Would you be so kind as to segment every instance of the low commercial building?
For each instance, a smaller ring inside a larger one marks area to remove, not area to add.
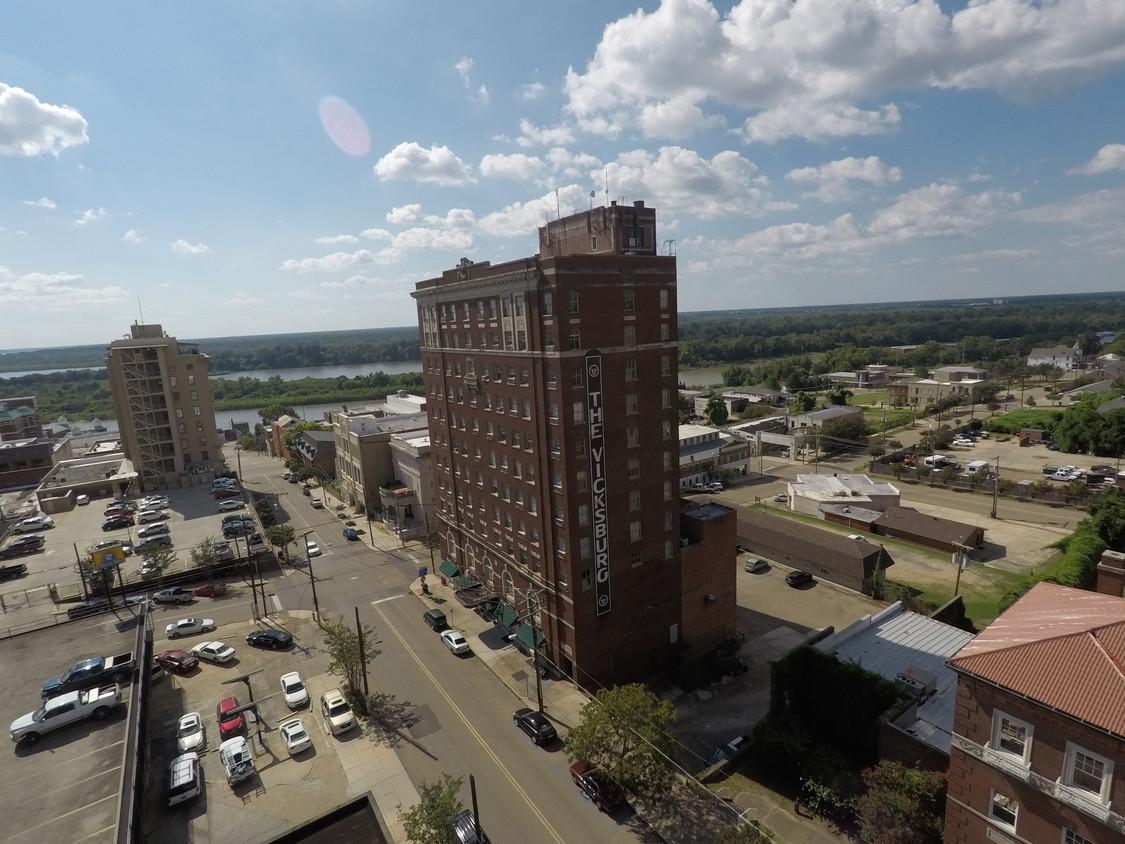
[[[679,425],[678,429],[679,445],[680,489],[687,489],[696,484],[716,480],[721,476],[716,470],[723,469],[745,474],[749,466],[750,447],[742,438],[702,425]]]
[[[974,634],[917,613],[905,610],[899,601],[875,614],[866,616],[813,645],[819,650],[835,656],[838,660],[855,664],[911,691],[916,697],[916,702],[894,721],[880,725],[880,758],[899,761],[910,767],[921,765],[928,769],[943,772],[948,768],[957,689],[957,675],[945,662],[972,640]]]
[[[330,413],[329,419],[335,443],[336,478],[345,501],[353,507],[361,507],[371,513],[394,517],[398,524],[404,515],[413,529],[417,520],[425,520],[425,508],[432,504],[432,483],[430,479],[427,413],[388,415],[380,408],[362,408]]]
[[[72,509],[77,502],[77,495],[86,495],[91,499],[125,495],[138,476],[131,461],[119,453],[106,456],[94,456],[60,461],[42,481],[36,491],[40,509],[45,514],[52,514]]]
[[[825,519],[824,510],[825,505],[846,505],[880,512],[899,505],[902,493],[893,484],[882,481],[874,481],[864,474],[835,474],[799,474],[796,480],[787,485],[789,506],[793,511]]]
[[[332,431],[323,431],[307,430],[294,437],[290,453],[311,468],[316,478],[322,480],[335,478],[336,467],[334,435]]]
[[[0,490],[24,488],[38,485],[58,461],[70,458],[72,453],[71,438],[57,440],[46,437],[33,437],[25,439],[0,440]]]
[[[745,509],[738,514],[738,544],[751,553],[796,569],[807,571],[816,577],[868,595],[885,579],[885,570],[895,562],[881,545],[852,539],[836,533],[757,509]]]
[[[912,508],[897,506],[888,509],[873,522],[872,530],[880,535],[943,551],[952,552],[974,548],[984,542],[985,528],[922,513]]]

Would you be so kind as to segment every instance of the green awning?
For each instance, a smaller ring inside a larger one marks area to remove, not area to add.
[[[459,574],[459,568],[451,559],[446,559],[440,564],[439,569],[440,573],[448,577],[454,577]]]
[[[502,625],[506,627],[511,627],[518,623],[518,615],[515,610],[503,603],[499,603],[494,610],[494,615],[497,621]]]
[[[532,635],[533,629],[531,625],[527,624],[523,624],[516,630],[516,638],[520,640],[527,648],[532,648]],[[536,646],[542,645],[546,639],[540,631],[535,630],[535,636]]]
[[[469,589],[480,585],[479,581],[472,575],[468,574],[469,575],[453,576],[451,581],[455,590],[460,590]]]

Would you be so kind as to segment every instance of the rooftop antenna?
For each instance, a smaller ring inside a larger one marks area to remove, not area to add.
[[[590,211],[593,208],[594,200],[596,196],[596,191],[590,190],[589,194],[590,206]]]
[[[604,181],[606,201],[605,202],[606,206],[610,205],[609,204],[609,196],[608,167],[604,168]]]
[[[561,219],[561,208],[559,196],[559,192],[558,188],[555,189],[556,203],[556,220]]]
[[[140,319],[141,324],[144,324],[143,311],[141,304],[141,299],[138,294],[138,308]]]

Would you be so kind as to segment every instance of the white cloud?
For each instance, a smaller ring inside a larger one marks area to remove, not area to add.
[[[244,293],[238,292],[227,298],[226,303],[227,307],[241,307],[253,305],[259,305],[264,304],[262,299]]]
[[[401,252],[422,250],[433,251],[443,251],[450,250],[463,251],[470,248],[473,242],[472,236],[469,232],[444,230],[420,227],[416,227],[407,230],[395,236],[393,243],[393,248]]]
[[[698,131],[722,125],[722,118],[716,115],[706,115],[701,108],[685,95],[661,102],[648,104],[642,107],[638,119],[640,127],[646,136],[674,139],[686,139]]]
[[[91,305],[122,302],[126,299],[125,291],[119,287],[91,288],[84,286],[85,279],[81,275],[66,273],[45,273],[35,272],[17,275],[7,268],[0,265],[0,302],[16,304],[30,304],[41,305],[45,297],[49,297],[52,309],[72,308],[78,305]]]
[[[545,158],[555,173],[570,179],[586,178],[591,171],[602,169],[602,162],[594,156],[586,153],[573,153],[563,147],[555,147],[548,151]]]
[[[107,218],[110,213],[105,209],[100,207],[95,209],[88,209],[81,214],[74,222],[74,226],[79,227],[84,227],[89,224],[94,222],[98,222]]]
[[[839,202],[854,198],[857,193],[851,184],[856,181],[865,182],[878,186],[902,180],[901,169],[883,163],[876,155],[863,159],[851,157],[829,162],[820,166],[795,169],[786,174],[786,178],[799,184],[814,186],[813,190],[806,195],[818,198],[825,202]]]
[[[389,240],[393,237],[390,231],[380,228],[370,228],[361,232],[361,237],[372,240]]]
[[[470,91],[472,85],[471,75],[470,73],[474,65],[474,60],[466,57],[455,63],[454,67],[460,75],[465,88]],[[490,94],[486,85],[482,84],[476,87],[474,98],[483,105],[488,105],[490,99]]]
[[[543,161],[537,157],[518,153],[516,154],[491,154],[483,157],[480,164],[480,175],[491,178],[501,178],[519,181],[535,182],[541,180],[546,174],[547,168]]]
[[[381,180],[398,179],[411,180],[423,183],[433,183],[445,186],[457,186],[470,184],[472,179],[466,165],[447,147],[434,145],[428,150],[413,142],[404,142],[397,146],[374,165],[374,172]]]
[[[546,95],[547,89],[543,83],[537,82],[533,82],[523,86],[518,90],[518,95],[521,100],[527,102],[537,100]]]
[[[358,242],[358,238],[353,235],[347,234],[332,236],[322,236],[315,239],[315,243],[328,245],[339,244],[353,244]]]
[[[1125,144],[1110,144],[1102,147],[1091,160],[1078,167],[1067,171],[1071,175],[1095,175],[1115,170],[1125,170]]]
[[[199,255],[208,254],[213,251],[203,243],[193,244],[181,238],[171,244],[171,250],[177,254],[192,255]]]
[[[1020,218],[1028,221],[1047,224],[1053,226],[1064,224],[1090,229],[1100,229],[1125,235],[1125,186],[1112,189],[1097,191],[1029,209],[1021,213]]]
[[[319,286],[323,288],[355,288],[369,286],[378,283],[379,279],[359,274],[356,274],[342,280],[332,280],[322,282]]]
[[[53,201],[46,197],[42,197],[37,200],[23,200],[22,203],[27,206],[40,208],[48,210],[57,210],[57,205]]]
[[[543,146],[563,146],[573,143],[575,139],[572,129],[562,125],[546,128],[537,127],[526,119],[521,119],[519,123],[521,134],[515,141],[520,147]]]
[[[606,26],[592,59],[581,72],[572,68],[566,78],[567,108],[584,131],[614,135],[633,125],[650,132],[659,127],[662,112],[691,118],[669,124],[681,132],[689,131],[692,119],[710,118],[726,107],[744,112],[742,134],[746,140],[771,142],[790,136],[817,139],[892,131],[899,123],[898,107],[886,98],[905,91],[944,88],[989,90],[1020,99],[1053,95],[1120,66],[1125,59],[1125,7],[1117,0],[976,0],[947,14],[936,0],[740,0],[722,15],[709,0],[665,0],[649,13],[641,9]]]
[[[360,264],[371,263],[375,260],[373,254],[367,250],[360,250],[352,253],[338,252],[318,258],[290,259],[283,261],[279,268],[283,270],[295,271],[301,273],[316,271],[336,271]]]
[[[144,242],[145,238],[141,234],[139,230],[135,229],[130,229],[124,233],[121,239],[123,242],[130,243],[135,243],[133,244]]]
[[[559,215],[566,216],[588,207],[588,192],[574,185],[559,188],[558,193],[552,191],[526,203],[514,203],[498,211],[487,214],[480,219],[480,231],[486,234],[501,237],[525,237],[535,234],[540,226]]]
[[[20,88],[0,83],[0,155],[36,156],[45,153],[57,154],[67,147],[88,143],[87,122],[77,110],[68,106],[56,106],[40,102],[37,97]]]
[[[470,229],[476,227],[476,222],[473,212],[468,209],[451,209],[443,216],[424,213],[421,204],[411,204],[392,209],[386,216],[387,221],[396,225],[404,225],[423,224],[428,227],[445,228]],[[392,239],[392,235],[388,232],[379,229],[384,239]]]
[[[706,219],[735,214],[756,215],[783,207],[771,201],[768,190],[768,181],[757,173],[758,167],[735,151],[723,151],[708,159],[691,150],[669,145],[653,153],[646,150],[636,150],[622,154],[607,166],[610,194],[643,200],[669,214],[684,213]],[[604,174],[596,171],[589,174],[595,184],[601,184]]]

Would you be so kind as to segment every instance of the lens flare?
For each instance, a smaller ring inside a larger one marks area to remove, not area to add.
[[[322,125],[327,135],[338,148],[347,154],[357,158],[364,155],[370,150],[370,133],[363,119],[353,107],[341,98],[333,96],[327,96],[321,100],[318,111]]]

